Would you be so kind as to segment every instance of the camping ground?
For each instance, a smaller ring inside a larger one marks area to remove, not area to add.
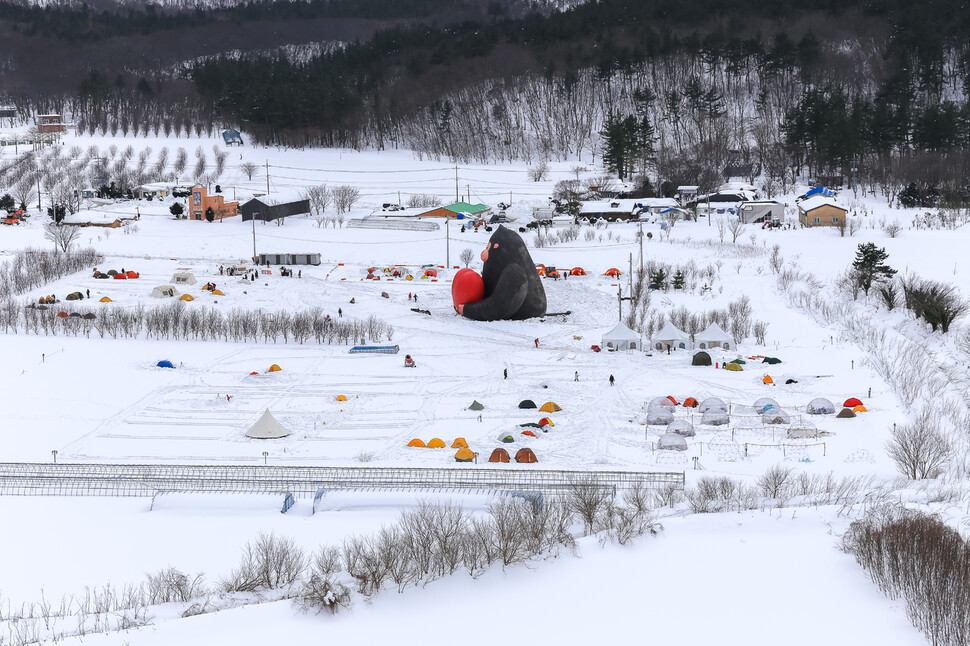
[[[312,218],[292,218],[283,224],[175,221],[167,214],[171,200],[120,202],[93,210],[97,214],[139,215],[136,230],[82,229],[78,243],[98,250],[98,269],[137,270],[137,280],[101,280],[83,270],[15,296],[26,303],[55,293],[64,312],[133,311],[169,303],[150,294],[178,271],[192,271],[197,283],[176,288],[195,297],[181,308],[294,313],[316,309],[338,321],[385,321],[381,344],[399,345],[400,354],[351,355],[351,343],[165,338],[7,332],[4,336],[6,462],[282,465],[661,471],[683,472],[688,490],[704,477],[727,477],[751,484],[776,464],[813,477],[859,478],[884,497],[936,512],[962,530],[962,491],[939,497],[934,485],[903,483],[885,448],[893,424],[905,423],[930,402],[960,401],[967,387],[963,320],[946,335],[931,333],[903,310],[886,311],[874,296],[852,299],[837,283],[863,241],[886,247],[893,268],[962,286],[966,226],[950,231],[906,228],[919,213],[888,208],[878,196],[854,200],[863,227],[850,236],[829,228],[765,230],[749,225],[735,243],[721,241],[713,222],[678,222],[668,236],[657,223],[644,223],[643,261],[694,269],[687,288],[650,291],[650,317],[683,306],[693,313],[721,309],[745,295],[754,319],[767,324],[765,344],[747,336],[736,351],[710,351],[715,362],[768,355],[783,360],[772,367],[750,359],[741,372],[691,365],[692,352],[592,352],[630,304],[616,300],[641,258],[636,224],[585,225],[576,239],[537,246],[535,232],[523,234],[535,262],[562,268],[583,267],[589,275],[544,281],[551,315],[539,320],[481,323],[458,318],[452,309],[450,286],[462,249],[472,249],[474,270],[488,235],[459,229],[411,232],[321,226]],[[886,599],[839,545],[840,535],[868,503],[789,505],[777,500],[750,510],[696,515],[684,501],[657,511],[663,530],[624,547],[583,537],[573,553],[487,571],[478,578],[456,575],[397,595],[390,589],[336,617],[303,614],[288,600],[235,599],[231,607],[180,619],[186,603],[160,604],[147,627],[83,637],[85,642],[154,644],[230,633],[234,642],[257,644],[271,638],[302,642],[314,635],[438,643],[458,633],[475,644],[495,641],[489,627],[502,603],[511,606],[502,617],[518,635],[570,643],[636,634],[680,644],[746,641],[754,644],[868,641],[917,645],[925,639],[907,623],[903,601]],[[45,599],[59,600],[96,586],[137,584],[145,573],[172,566],[216,582],[235,566],[244,547],[262,531],[287,536],[308,550],[378,531],[423,499],[446,494],[361,491],[337,494],[316,514],[308,497],[282,515],[276,497],[178,495],[141,498],[0,497],[2,553],[8,555],[0,585],[2,612]],[[446,198],[454,188],[454,169],[399,153],[246,149],[243,157],[294,168],[284,187],[353,181],[366,190],[352,217],[378,208],[407,179],[426,173],[422,190]],[[732,405],[730,428],[705,426],[693,409],[676,406],[675,418],[692,421],[697,433],[682,454],[655,450],[664,427],[643,424],[650,400],[670,395],[677,399],[718,397]],[[462,169],[475,197],[487,202],[512,193],[516,227],[568,171],[554,165],[550,180],[537,186],[522,167]],[[275,265],[251,284],[219,274],[218,268],[251,256],[254,243],[260,253],[321,253],[322,264],[285,278]],[[795,422],[810,421],[821,433],[816,439],[788,440],[786,426],[764,425],[751,405],[761,397],[773,397]],[[1,259],[27,248],[50,250],[37,214],[24,226],[0,230]],[[807,415],[804,407],[815,397],[862,400],[867,411],[851,419]],[[535,452],[539,464],[487,464],[505,432]],[[441,438],[448,447],[461,436],[478,455],[477,465],[455,463],[454,449],[408,448],[409,440]],[[272,441],[247,438],[245,433],[267,408],[292,434]],[[223,191],[259,188],[230,163]],[[485,514],[486,497],[447,493],[475,514]],[[966,447],[958,442],[947,476],[958,484]],[[555,424],[529,438],[519,424],[547,416]],[[560,404],[558,413],[518,409],[522,399]],[[892,239],[880,227],[887,217],[904,223],[903,233]],[[403,267],[416,278],[388,280],[384,267]],[[768,261],[777,244],[785,269],[776,273]],[[426,264],[438,268],[437,280],[418,277]],[[67,303],[67,293],[88,290],[91,298]],[[608,625],[577,621],[579,609]],[[414,356],[417,368],[403,368],[404,353]],[[7,643],[30,643],[9,631]],[[200,289],[213,281],[223,296]],[[110,143],[81,137],[81,146]]]

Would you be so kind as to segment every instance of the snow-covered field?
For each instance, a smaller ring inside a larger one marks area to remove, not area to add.
[[[893,267],[946,282],[965,283],[966,231],[904,231],[893,240],[880,230],[879,219],[898,219],[905,227],[914,215],[870,198],[860,232],[841,238],[835,229],[773,230],[748,226],[736,244],[719,242],[716,226],[681,221],[665,241],[657,224],[644,224],[643,258],[712,269],[694,290],[652,293],[654,311],[722,309],[743,294],[752,300],[753,318],[768,323],[764,346],[747,337],[737,352],[712,351],[715,362],[766,355],[782,359],[776,367],[750,361],[741,373],[690,365],[691,353],[592,352],[618,318],[617,293],[641,259],[636,224],[613,224],[570,242],[534,249],[532,232],[523,235],[537,264],[585,268],[589,275],[544,282],[551,312],[571,312],[537,321],[481,323],[458,318],[451,305],[450,283],[463,248],[474,249],[474,270],[488,234],[459,231],[410,232],[321,227],[311,218],[290,219],[284,225],[172,220],[168,200],[123,202],[93,210],[109,217],[139,213],[138,232],[85,228],[78,242],[104,254],[97,268],[140,271],[138,280],[96,280],[86,271],[43,286],[24,298],[55,294],[62,300],[70,292],[91,290],[82,311],[157,305],[150,292],[180,270],[193,271],[199,284],[179,288],[197,298],[184,306],[276,311],[315,308],[346,319],[380,318],[391,324],[400,355],[349,355],[347,345],[240,343],[8,334],[1,337],[6,462],[86,462],[408,466],[456,468],[453,449],[408,448],[410,439],[465,438],[484,468],[685,471],[688,487],[702,474],[754,479],[776,463],[810,474],[897,477],[883,447],[893,423],[907,420],[900,399],[847,331],[788,301],[767,263],[775,243],[788,263],[816,274],[825,296],[842,301],[833,284],[863,241],[885,246]],[[85,642],[155,644],[228,638],[237,643],[306,642],[313,636],[402,643],[529,641],[584,643],[606,636],[623,643],[641,638],[676,644],[924,643],[907,622],[900,602],[887,601],[837,545],[851,515],[824,507],[691,516],[682,509],[664,512],[664,533],[627,548],[581,539],[578,554],[507,569],[495,568],[475,581],[459,576],[399,595],[389,591],[337,618],[301,615],[289,601],[253,605],[177,621],[163,608],[154,626],[125,633],[85,637]],[[170,565],[217,579],[235,566],[243,547],[263,530],[290,537],[308,549],[381,528],[414,500],[372,493],[312,515],[310,499],[281,516],[277,500],[253,495],[226,499],[180,496],[151,509],[148,499],[2,498],[0,608],[79,593],[88,585],[137,583],[144,574]],[[273,191],[323,183],[357,185],[363,194],[356,216],[397,200],[398,191],[455,197],[456,173],[462,195],[491,204],[511,198],[519,226],[576,164],[553,165],[549,179],[534,184],[523,167],[453,167],[408,153],[233,148],[222,186],[226,196],[266,188],[264,174],[247,181],[237,166],[246,160],[269,166]],[[677,407],[676,417],[693,421],[698,432],[683,455],[651,450],[664,428],[641,424],[646,401],[669,394],[679,400],[717,396],[733,405],[732,428],[703,426],[692,409]],[[259,253],[320,253],[324,263],[288,278],[275,267],[252,285],[219,274],[218,268],[252,256],[254,240]],[[809,420],[823,433],[817,440],[787,441],[787,426],[766,426],[749,406],[765,395],[774,398],[796,423]],[[26,247],[49,248],[37,214],[25,226],[0,229],[0,259]],[[851,420],[803,414],[814,397],[862,399],[868,411]],[[505,431],[538,455],[537,464],[483,465]],[[548,432],[524,437],[518,425],[547,415],[516,408],[521,399],[560,404]],[[878,311],[872,302],[853,306],[874,328],[897,327],[912,338],[920,331],[901,314]],[[244,434],[267,407],[294,434],[279,440],[250,440]],[[215,141],[81,139],[77,145],[192,146],[211,148]],[[414,272],[429,264],[439,267],[438,279],[388,280],[381,268],[404,264]],[[214,297],[200,288],[211,280],[225,295]],[[929,347],[941,356],[947,345],[938,335]],[[403,369],[403,354],[415,356],[417,368]],[[610,266],[623,270],[618,280],[603,275]],[[378,267],[379,281],[363,279],[370,267]],[[469,495],[464,504],[480,509],[483,500]],[[466,409],[475,399],[486,407],[479,412]],[[176,369],[155,367],[164,358]]]

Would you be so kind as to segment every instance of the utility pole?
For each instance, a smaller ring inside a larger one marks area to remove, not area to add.
[[[456,164],[455,169],[455,176],[456,198],[456,202],[460,201],[459,190],[458,164]]]
[[[266,172],[265,170],[266,178],[266,191],[267,195],[269,194],[270,190],[270,182],[269,171],[268,158],[265,163]]]
[[[638,227],[637,238],[639,239],[640,255],[640,272],[642,276],[643,270],[643,263],[644,259],[643,248],[643,238],[642,223],[638,223]]]
[[[42,210],[41,201],[41,174],[39,168],[37,171],[37,181],[38,203],[38,210],[40,211]],[[55,211],[55,220],[56,218],[56,209]]]
[[[446,268],[449,269],[451,268],[450,261],[450,236],[449,219],[447,215],[445,218],[446,242]]]
[[[253,262],[256,263],[258,258],[257,254],[256,245],[255,226],[255,222],[256,218],[259,214],[258,212],[254,212],[251,219],[252,227],[253,251]]]

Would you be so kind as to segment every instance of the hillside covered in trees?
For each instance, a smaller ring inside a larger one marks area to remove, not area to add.
[[[236,124],[261,141],[297,146],[406,147],[424,155],[467,161],[605,159],[618,175],[711,185],[725,164],[738,162],[770,177],[768,190],[786,188],[797,174],[838,175],[878,187],[892,196],[913,183],[918,201],[964,202],[970,132],[967,93],[970,87],[969,8],[953,0],[910,3],[905,0],[833,1],[686,0],[682,2],[602,0],[559,12],[514,2],[312,0],[305,2],[254,3],[190,11],[152,7],[96,12],[85,5],[44,9],[0,2],[0,21],[28,48],[41,40],[49,51],[73,52],[79,63],[38,83],[28,82],[15,61],[4,69],[10,99],[22,110],[62,110],[87,132],[202,132]],[[143,49],[127,59],[141,61],[142,69],[104,57],[137,33]]]

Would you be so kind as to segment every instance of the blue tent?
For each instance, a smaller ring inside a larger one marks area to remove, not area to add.
[[[174,366],[172,362],[168,360],[162,360],[157,363],[157,367],[168,368],[174,368]]]
[[[834,192],[828,189],[823,186],[817,186],[806,193],[801,197],[808,198],[818,194],[828,197],[834,197]]]

